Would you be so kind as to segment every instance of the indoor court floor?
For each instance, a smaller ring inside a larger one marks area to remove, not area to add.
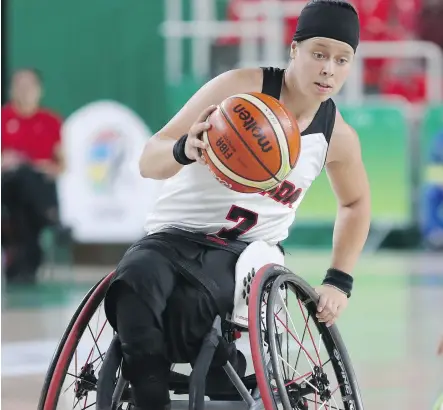
[[[339,320],[338,325],[354,365],[366,410],[429,410],[439,394],[443,393],[443,357],[436,357],[438,338],[443,335],[443,254],[395,253],[381,253],[363,255],[355,274],[355,288],[347,310]],[[16,288],[2,291],[2,410],[35,410],[46,370],[58,342],[77,305],[92,284],[107,273],[104,269],[81,267],[70,273],[58,273],[53,281],[45,281],[32,290]],[[329,254],[301,251],[289,251],[287,265],[314,285],[318,284],[329,264]]]

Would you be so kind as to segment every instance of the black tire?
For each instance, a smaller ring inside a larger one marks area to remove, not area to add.
[[[83,299],[76,310],[60,341],[53,357],[46,375],[37,410],[55,410],[62,385],[70,362],[80,339],[88,325],[89,321],[104,298],[113,274],[113,272],[102,279],[93,287]],[[47,396],[50,391],[50,397]]]
[[[286,268],[273,264],[268,264],[257,271],[252,281],[248,304],[248,322],[251,353],[256,378],[262,402],[265,410],[277,410],[277,402],[270,383],[270,369],[266,360],[266,355],[264,349],[265,340],[264,339],[264,333],[261,328],[263,320],[262,315],[262,300],[266,289],[269,289],[275,279],[280,275],[289,272]]]
[[[267,300],[266,319],[273,373],[276,378],[280,398],[285,408],[292,408],[289,402],[289,398],[282,375],[280,370],[277,347],[278,341],[274,308],[281,289],[291,289],[301,301],[310,314],[318,330],[321,334],[327,351],[333,367],[335,375],[339,384],[345,410],[363,410],[363,405],[360,391],[355,374],[350,358],[344,343],[336,325],[330,327],[326,327],[325,323],[321,323],[316,319],[317,305],[319,297],[313,288],[303,279],[292,273],[286,273],[274,278]],[[264,292],[268,290],[263,289]]]

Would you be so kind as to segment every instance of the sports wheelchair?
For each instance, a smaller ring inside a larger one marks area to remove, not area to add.
[[[271,263],[245,276],[243,297],[248,309],[248,329],[217,317],[211,330],[204,340],[200,353],[190,373],[174,371],[177,366],[172,366],[170,375],[171,409],[223,409],[238,410],[242,409],[351,410],[362,410],[363,406],[358,384],[347,352],[341,337],[335,325],[328,328],[316,319],[318,295],[305,281],[283,266]],[[100,313],[104,297],[113,274],[112,272],[93,287],[77,308],[58,346],[47,373],[37,410],[95,409],[100,410],[130,410],[134,408],[131,402],[130,385],[121,375],[121,356],[118,337]],[[205,385],[206,375],[216,349],[235,343],[241,352],[239,341],[249,338],[247,345],[252,360],[252,372],[247,375],[238,375],[229,361],[225,361],[223,368],[232,382],[232,388],[216,391],[207,391]],[[93,325],[91,320],[98,316],[98,324]],[[183,396],[181,400],[174,399]]]

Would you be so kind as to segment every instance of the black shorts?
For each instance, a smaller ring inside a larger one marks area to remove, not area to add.
[[[235,286],[235,265],[240,254],[248,244],[241,242],[225,241],[217,238],[175,230],[169,230],[147,236],[137,242],[126,252],[118,266],[105,300],[105,307],[107,318],[116,331],[123,335],[125,347],[130,355],[136,350],[146,349],[146,354],[164,354],[173,363],[192,363],[200,349],[203,338],[211,328],[214,318],[219,313],[223,320],[227,313],[232,311]],[[130,288],[141,303],[130,306],[131,298],[126,298],[125,306],[119,306],[118,288],[123,284],[126,289]],[[118,311],[123,312],[120,316],[125,318],[123,322],[116,319]],[[136,355],[144,355],[139,351]]]

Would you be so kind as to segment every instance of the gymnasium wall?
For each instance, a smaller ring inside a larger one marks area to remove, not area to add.
[[[8,6],[8,71],[23,66],[35,66],[44,73],[46,93],[44,104],[54,108],[66,117],[77,109],[90,102],[103,99],[110,99],[118,101],[133,110],[145,120],[152,129],[157,129],[167,120],[164,69],[163,41],[158,32],[158,27],[163,18],[163,1],[82,0],[70,1],[47,0],[41,1],[15,0]]]

